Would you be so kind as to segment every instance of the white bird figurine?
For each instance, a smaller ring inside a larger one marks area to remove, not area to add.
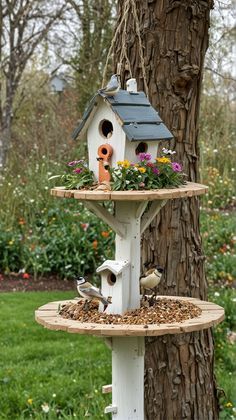
[[[98,92],[103,94],[107,96],[113,96],[119,91],[120,87],[119,76],[116,74],[115,74],[111,76],[111,78],[106,87],[99,89]]]
[[[144,275],[144,276],[140,278],[140,284],[141,292],[144,296],[146,288],[147,289],[150,289],[154,291],[154,293],[156,292],[152,289],[154,289],[159,285],[162,276],[163,270],[161,267],[157,266],[148,270]]]
[[[103,296],[99,289],[87,281],[86,281],[84,277],[77,277],[76,280],[77,286],[77,290],[80,295],[85,298],[85,302],[84,307],[85,310],[88,310],[88,304],[93,300],[95,300],[101,302],[104,306],[104,311],[107,307],[109,303],[110,304],[111,302]]]

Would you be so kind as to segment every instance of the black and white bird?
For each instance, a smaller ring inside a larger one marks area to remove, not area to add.
[[[76,279],[77,289],[78,293],[83,297],[85,298],[85,302],[84,307],[85,310],[88,310],[88,304],[93,300],[99,301],[100,302],[104,305],[104,311],[107,307],[109,303],[110,304],[111,302],[103,296],[99,289],[90,283],[83,277],[77,277]]]
[[[159,284],[160,283],[163,271],[163,268],[156,266],[156,267],[149,269],[140,279],[140,284],[141,292],[144,296],[146,288],[147,289],[151,289],[154,293],[156,293],[155,289]]]
[[[111,78],[106,87],[99,89],[98,92],[107,96],[113,96],[118,92],[120,88],[120,84],[119,77],[117,74],[115,74],[111,76]]]

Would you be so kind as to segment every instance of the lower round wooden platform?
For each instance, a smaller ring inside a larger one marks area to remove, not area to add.
[[[224,309],[218,305],[213,303],[193,298],[172,296],[162,296],[163,298],[183,300],[188,301],[199,307],[202,311],[201,315],[198,317],[190,319],[180,323],[167,324],[133,325],[112,325],[89,323],[83,323],[69,319],[62,318],[58,313],[59,305],[65,304],[69,302],[76,302],[77,300],[71,300],[52,302],[42,306],[35,312],[35,318],[38,323],[51,330],[61,330],[73,333],[84,334],[107,337],[112,336],[157,336],[169,334],[178,334],[201,330],[214,326],[221,322],[224,318]]]

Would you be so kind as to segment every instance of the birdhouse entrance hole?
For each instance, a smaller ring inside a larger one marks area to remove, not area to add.
[[[136,155],[138,155],[140,153],[146,153],[148,149],[148,147],[147,143],[143,142],[140,142],[136,148],[135,151]]]
[[[111,273],[110,272],[107,278],[107,281],[110,286],[113,286],[116,282],[116,278],[115,274]]]
[[[110,138],[112,136],[113,132],[113,125],[110,121],[105,119],[106,120],[102,120],[99,125],[99,131],[101,135],[105,138]]]

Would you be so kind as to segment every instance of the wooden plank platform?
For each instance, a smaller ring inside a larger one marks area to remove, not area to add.
[[[125,200],[134,201],[148,201],[189,197],[205,194],[208,190],[207,186],[200,184],[191,182],[187,182],[186,184],[182,186],[177,188],[167,189],[149,190],[135,191],[107,191],[85,190],[67,190],[63,187],[58,187],[51,189],[51,195],[62,198],[72,198],[80,200],[99,201],[127,201]]]
[[[173,296],[164,296],[169,299],[175,299],[189,301],[199,307],[202,311],[201,316],[187,320],[180,323],[166,324],[131,325],[119,324],[118,325],[108,324],[83,323],[69,319],[62,318],[58,313],[58,307],[69,302],[75,303],[78,299],[55,302],[51,302],[40,307],[35,313],[35,318],[38,323],[51,330],[61,330],[73,333],[93,335],[102,337],[117,336],[158,336],[168,334],[177,334],[201,330],[214,326],[224,320],[224,310],[222,307],[211,302],[203,301],[193,298]]]

